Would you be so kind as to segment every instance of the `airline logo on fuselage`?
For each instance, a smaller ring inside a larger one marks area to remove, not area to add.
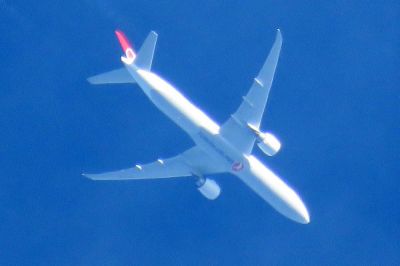
[[[199,137],[203,140],[209,145],[214,148],[215,151],[232,165],[231,167],[233,171],[237,172],[241,171],[244,167],[244,166],[243,162],[240,162],[236,161],[232,158],[226,154],[211,141],[208,138],[203,132],[199,132]]]
[[[125,56],[121,56],[121,60],[126,64],[131,65],[134,61],[136,57],[135,53],[133,52],[132,48],[128,47],[125,52]]]
[[[236,172],[241,171],[244,167],[243,163],[241,162],[234,162],[232,165],[232,170]]]

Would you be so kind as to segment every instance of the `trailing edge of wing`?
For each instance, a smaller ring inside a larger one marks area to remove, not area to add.
[[[245,97],[244,95],[244,100],[234,115],[237,119],[241,121],[246,125],[249,123],[257,127],[257,129],[260,125],[268,98],[275,72],[279,57],[282,44],[282,36],[280,30],[277,30],[276,39],[264,64],[259,73],[255,79],[249,91]]]
[[[152,163],[141,165],[136,165],[135,167],[121,170],[103,173],[97,174],[82,174],[86,177],[93,180],[119,180],[142,179],[152,179],[165,178],[185,176],[191,176],[192,174],[191,169],[183,162],[182,157],[179,155],[169,159],[163,160],[158,160]]]
[[[174,157],[163,160],[160,159],[152,163],[141,165],[137,165],[134,167],[122,170],[115,171],[97,174],[82,174],[86,177],[93,180],[120,180],[143,179],[154,179],[178,177],[182,177],[196,175],[204,175],[225,172],[230,170],[221,167],[223,166],[213,163],[214,160],[205,154],[198,146],[195,146]]]
[[[269,90],[272,85],[272,83],[274,76],[275,71],[278,61],[282,44],[282,35],[279,29],[278,29],[276,34],[276,38],[272,48],[265,63],[264,64],[257,77],[257,79],[261,82],[264,87],[269,88],[266,90]]]
[[[255,137],[248,129],[248,123],[257,128],[260,126],[274,76],[279,57],[282,44],[282,36],[279,28],[277,31],[276,38],[268,56],[263,66],[258,75],[254,80],[252,85],[247,95],[243,97],[243,101],[237,110],[221,127],[221,134],[223,135],[233,143],[242,151],[246,153],[250,153],[254,145]]]

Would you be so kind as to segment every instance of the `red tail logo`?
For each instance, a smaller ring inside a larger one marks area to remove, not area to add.
[[[119,41],[123,51],[125,54],[125,56],[121,56],[121,59],[124,63],[128,64],[132,64],[136,56],[136,55],[133,50],[132,46],[129,41],[125,35],[122,31],[116,30],[115,33]]]

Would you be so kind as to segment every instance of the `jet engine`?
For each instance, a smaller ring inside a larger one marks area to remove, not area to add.
[[[220,187],[214,180],[206,178],[200,178],[197,183],[198,189],[201,194],[205,197],[210,200],[215,200],[219,196],[221,192],[221,188]]]
[[[281,143],[280,142],[273,134],[269,133],[259,133],[258,137],[260,141],[257,144],[257,145],[265,154],[269,156],[273,156],[279,151],[281,147]]]

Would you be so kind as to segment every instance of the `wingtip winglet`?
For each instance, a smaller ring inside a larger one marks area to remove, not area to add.
[[[282,34],[280,29],[278,28],[277,30],[276,39],[278,39],[282,40]]]
[[[92,179],[90,174],[82,173],[81,174],[82,176],[88,179],[94,180]]]
[[[95,84],[93,77],[89,77],[86,79],[88,83],[93,84]],[[84,175],[84,173],[81,174]]]
[[[157,31],[156,33],[153,29],[151,32],[151,34],[152,34],[156,37],[158,37]]]

